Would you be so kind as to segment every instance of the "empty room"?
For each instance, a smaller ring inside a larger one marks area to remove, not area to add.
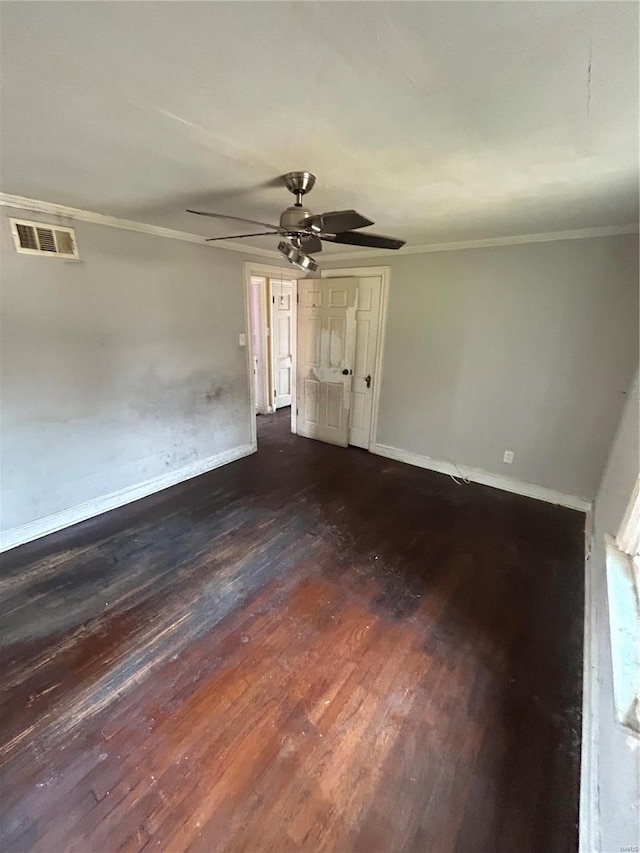
[[[0,1],[0,849],[5,853],[183,853],[621,853],[640,844],[639,135],[638,2],[346,2]]]

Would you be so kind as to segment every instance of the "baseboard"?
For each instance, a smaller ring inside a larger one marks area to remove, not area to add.
[[[579,853],[592,853],[600,849],[598,810],[598,719],[597,715],[598,699],[598,657],[595,603],[593,592],[593,560],[592,556],[594,543],[593,512],[591,509],[587,514],[585,522],[585,571],[583,669],[582,728],[579,819]]]
[[[502,490],[585,512],[589,511],[592,503],[587,499],[526,482],[490,473],[481,469],[472,468],[461,464],[454,464],[446,460],[440,460],[381,444],[374,444],[369,450],[375,454],[426,469],[458,477],[462,477],[476,483],[493,487]]]
[[[135,485],[62,511],[44,517],[6,531],[0,535],[0,552],[3,552],[135,501],[207,472],[251,454],[257,450],[257,444],[253,443],[239,446]]]

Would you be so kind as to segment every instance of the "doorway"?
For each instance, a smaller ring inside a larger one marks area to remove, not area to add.
[[[301,379],[300,364],[306,344],[298,346],[299,317],[304,313],[302,291],[338,290],[327,279],[350,279],[346,289],[355,290],[354,310],[349,322],[352,340],[350,351],[341,353],[341,372],[347,370],[348,380],[341,378],[340,392],[344,401],[342,435],[335,443],[354,446],[369,450],[376,444],[376,438],[385,325],[390,275],[389,267],[348,268],[322,271],[320,279],[307,279],[304,272],[289,268],[275,267],[245,262],[247,326],[249,330],[247,355],[250,369],[252,402],[256,415],[285,414],[284,409],[290,406],[291,432],[324,440],[331,440],[316,434],[299,420],[305,416],[304,405],[305,384],[297,387]],[[326,412],[330,435],[332,425],[338,422],[335,417],[337,392],[335,385],[330,391],[327,385],[321,394],[327,393],[327,403],[332,402],[332,413]],[[341,321],[335,317],[332,324],[335,333]],[[254,418],[253,423],[253,441],[257,440]],[[309,282],[317,281],[316,288],[309,288]],[[313,394],[308,383],[305,391]]]
[[[291,405],[295,397],[295,375],[297,316],[297,278],[304,276],[303,272],[287,268],[267,266],[245,262],[245,289],[248,338],[247,354],[250,373],[252,404],[255,416],[268,416],[280,412],[281,416],[288,417],[284,410],[290,411],[291,427],[295,433],[295,408]],[[253,422],[253,438],[257,441],[257,431]]]

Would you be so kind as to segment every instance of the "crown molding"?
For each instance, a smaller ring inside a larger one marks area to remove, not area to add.
[[[434,244],[410,245],[391,253],[387,250],[379,249],[367,250],[339,253],[323,254],[323,260],[334,262],[362,258],[400,256],[425,253],[454,251],[532,243],[583,239],[612,236],[635,234],[640,230],[638,224],[629,224],[618,226],[604,226],[572,230],[510,236]]]
[[[112,216],[44,201],[4,193],[0,193],[0,206],[12,208],[59,217],[156,236],[200,244],[212,248],[219,248],[257,257],[282,259],[281,255],[274,250],[259,249],[251,246],[241,245],[223,240],[216,241],[215,245],[206,242],[205,238],[199,235]]]
[[[45,201],[0,192],[0,206],[60,217],[157,236],[205,245],[211,248],[219,248],[251,256],[282,260],[282,256],[277,251],[236,244],[225,240],[216,241],[215,246],[200,235],[106,215]],[[583,239],[639,233],[638,223],[618,226],[607,226],[561,231],[461,241],[406,246],[392,254],[396,256],[506,246],[529,243]],[[378,249],[338,253],[323,253],[322,260],[333,263],[355,259],[392,256],[389,250]]]

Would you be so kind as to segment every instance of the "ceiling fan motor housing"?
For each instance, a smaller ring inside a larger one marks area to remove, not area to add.
[[[294,232],[304,230],[300,226],[300,222],[306,217],[311,216],[311,211],[301,205],[292,205],[283,212],[280,217],[280,227],[286,231],[292,231]]]

